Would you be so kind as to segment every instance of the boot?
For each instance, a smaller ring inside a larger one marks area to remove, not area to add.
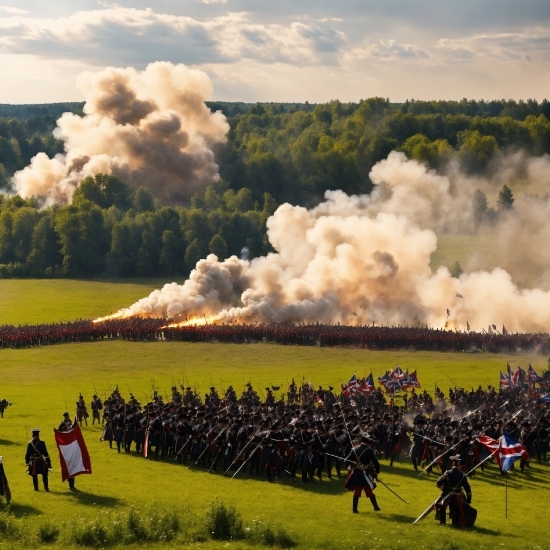
[[[416,458],[412,458],[412,462],[414,467],[414,470],[418,471],[417,460]]]
[[[272,472],[270,468],[268,468],[266,470],[268,482],[272,483]]]
[[[371,498],[370,496],[370,500],[373,505],[374,511],[379,511],[381,510],[378,505],[377,503],[376,496],[372,496]]]
[[[446,514],[447,516],[446,510],[440,510],[440,524],[442,525],[446,525]]]
[[[73,478],[68,478],[68,481],[69,487],[71,491],[75,491],[75,479]]]
[[[34,475],[32,476],[33,480],[33,486],[35,491],[39,491],[38,483],[38,479],[37,476]]]
[[[353,513],[359,513],[358,510],[358,506],[359,498],[361,497],[355,496],[353,496]]]
[[[46,492],[49,492],[49,483],[48,476],[46,475],[44,476],[43,477],[43,482],[44,488]]]

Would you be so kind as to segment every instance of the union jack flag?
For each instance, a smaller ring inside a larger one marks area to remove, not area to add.
[[[529,460],[529,454],[523,446],[506,432],[497,440],[493,439],[485,435],[479,437],[479,442],[489,450],[494,457],[499,466],[504,473],[508,472],[512,465],[518,458],[522,458],[525,460]]]
[[[349,381],[345,386],[342,386],[342,391],[343,395],[347,397],[348,396],[352,393],[356,392],[360,390],[360,384],[358,383],[356,374],[354,374]]]
[[[373,377],[371,373],[368,377],[363,379],[360,384],[360,391],[365,395],[370,395],[375,389]]]
[[[501,372],[500,373],[500,388],[502,389],[506,389],[510,387],[510,382],[509,377]]]

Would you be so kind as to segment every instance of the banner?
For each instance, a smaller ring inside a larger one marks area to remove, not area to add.
[[[72,477],[83,474],[92,474],[90,457],[79,425],[65,432],[55,430],[55,440],[58,448],[60,460],[62,479],[63,482]]]

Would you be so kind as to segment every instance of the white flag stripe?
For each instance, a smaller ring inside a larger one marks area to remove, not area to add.
[[[60,445],[59,447],[61,454],[62,454],[66,464],[69,476],[73,476],[74,474],[86,471],[86,469],[83,463],[81,450],[78,441],[73,441],[72,443],[65,445]]]

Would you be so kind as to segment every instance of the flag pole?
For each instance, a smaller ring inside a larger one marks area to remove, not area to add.
[[[505,485],[506,489],[505,506],[505,516],[507,519],[508,515],[508,472],[505,473],[505,478],[506,482]]]

